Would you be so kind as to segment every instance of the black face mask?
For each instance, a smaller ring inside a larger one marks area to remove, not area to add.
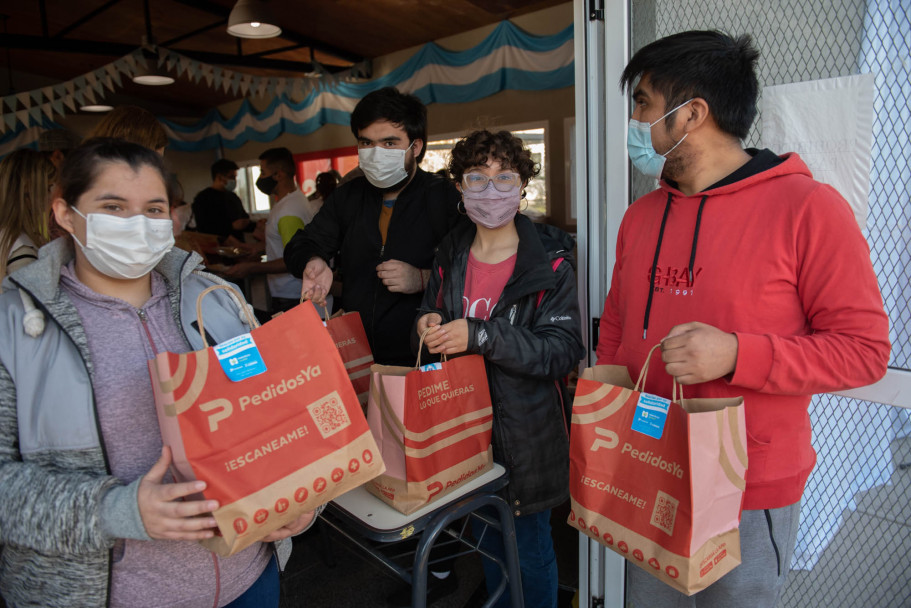
[[[274,191],[277,185],[277,180],[272,176],[260,176],[256,181],[255,186],[262,192],[267,195],[271,195]]]

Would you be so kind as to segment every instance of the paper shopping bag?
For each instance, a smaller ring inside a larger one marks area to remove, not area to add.
[[[362,408],[366,408],[370,383],[370,369],[374,361],[361,318],[358,312],[345,313],[339,310],[336,314],[326,320],[326,326],[335,343]]]
[[[200,543],[223,557],[237,552],[305,513],[383,472],[382,459],[333,342],[313,306],[297,306],[260,327],[217,346],[183,354],[160,353],[149,364],[163,442],[171,447],[177,481],[204,480],[207,485],[203,498],[217,500],[221,506],[213,513],[219,530],[216,536]],[[204,291],[196,305],[201,335],[205,336],[200,301],[212,289],[231,287],[215,286]]]
[[[570,448],[570,477],[571,511],[568,523],[671,586],[688,595],[700,591],[740,564],[739,524],[747,464],[745,421],[742,397],[722,399],[664,399],[641,392],[648,366],[647,361],[634,387],[625,366],[599,366],[585,370],[578,382],[573,407]]]
[[[386,465],[386,473],[375,478],[366,486],[369,491],[401,512],[408,514],[444,496],[493,466],[490,448],[493,416],[483,356],[467,355],[432,365],[433,369],[374,365],[371,369],[371,384],[367,410],[368,421]]]

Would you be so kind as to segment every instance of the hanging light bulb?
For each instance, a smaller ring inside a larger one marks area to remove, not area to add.
[[[227,32],[232,35],[243,38],[267,38],[276,37],[281,34],[281,29],[268,6],[263,0],[238,0],[229,16]]]

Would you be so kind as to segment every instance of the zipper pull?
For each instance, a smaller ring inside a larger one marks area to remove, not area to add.
[[[380,250],[380,257],[383,258],[385,248],[385,244],[382,244]]]
[[[148,317],[146,313],[143,309],[137,309],[137,314],[141,322],[150,346],[154,355],[159,352],[157,348],[148,326]]]

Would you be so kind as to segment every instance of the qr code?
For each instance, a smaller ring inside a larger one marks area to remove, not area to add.
[[[313,420],[321,435],[324,439],[349,426],[351,422],[341,398],[337,392],[333,391],[332,393],[328,394],[321,399],[308,405],[307,408]]]
[[[661,491],[658,491],[650,524],[662,530],[669,535],[673,535],[674,527],[679,501],[671,496]]]

